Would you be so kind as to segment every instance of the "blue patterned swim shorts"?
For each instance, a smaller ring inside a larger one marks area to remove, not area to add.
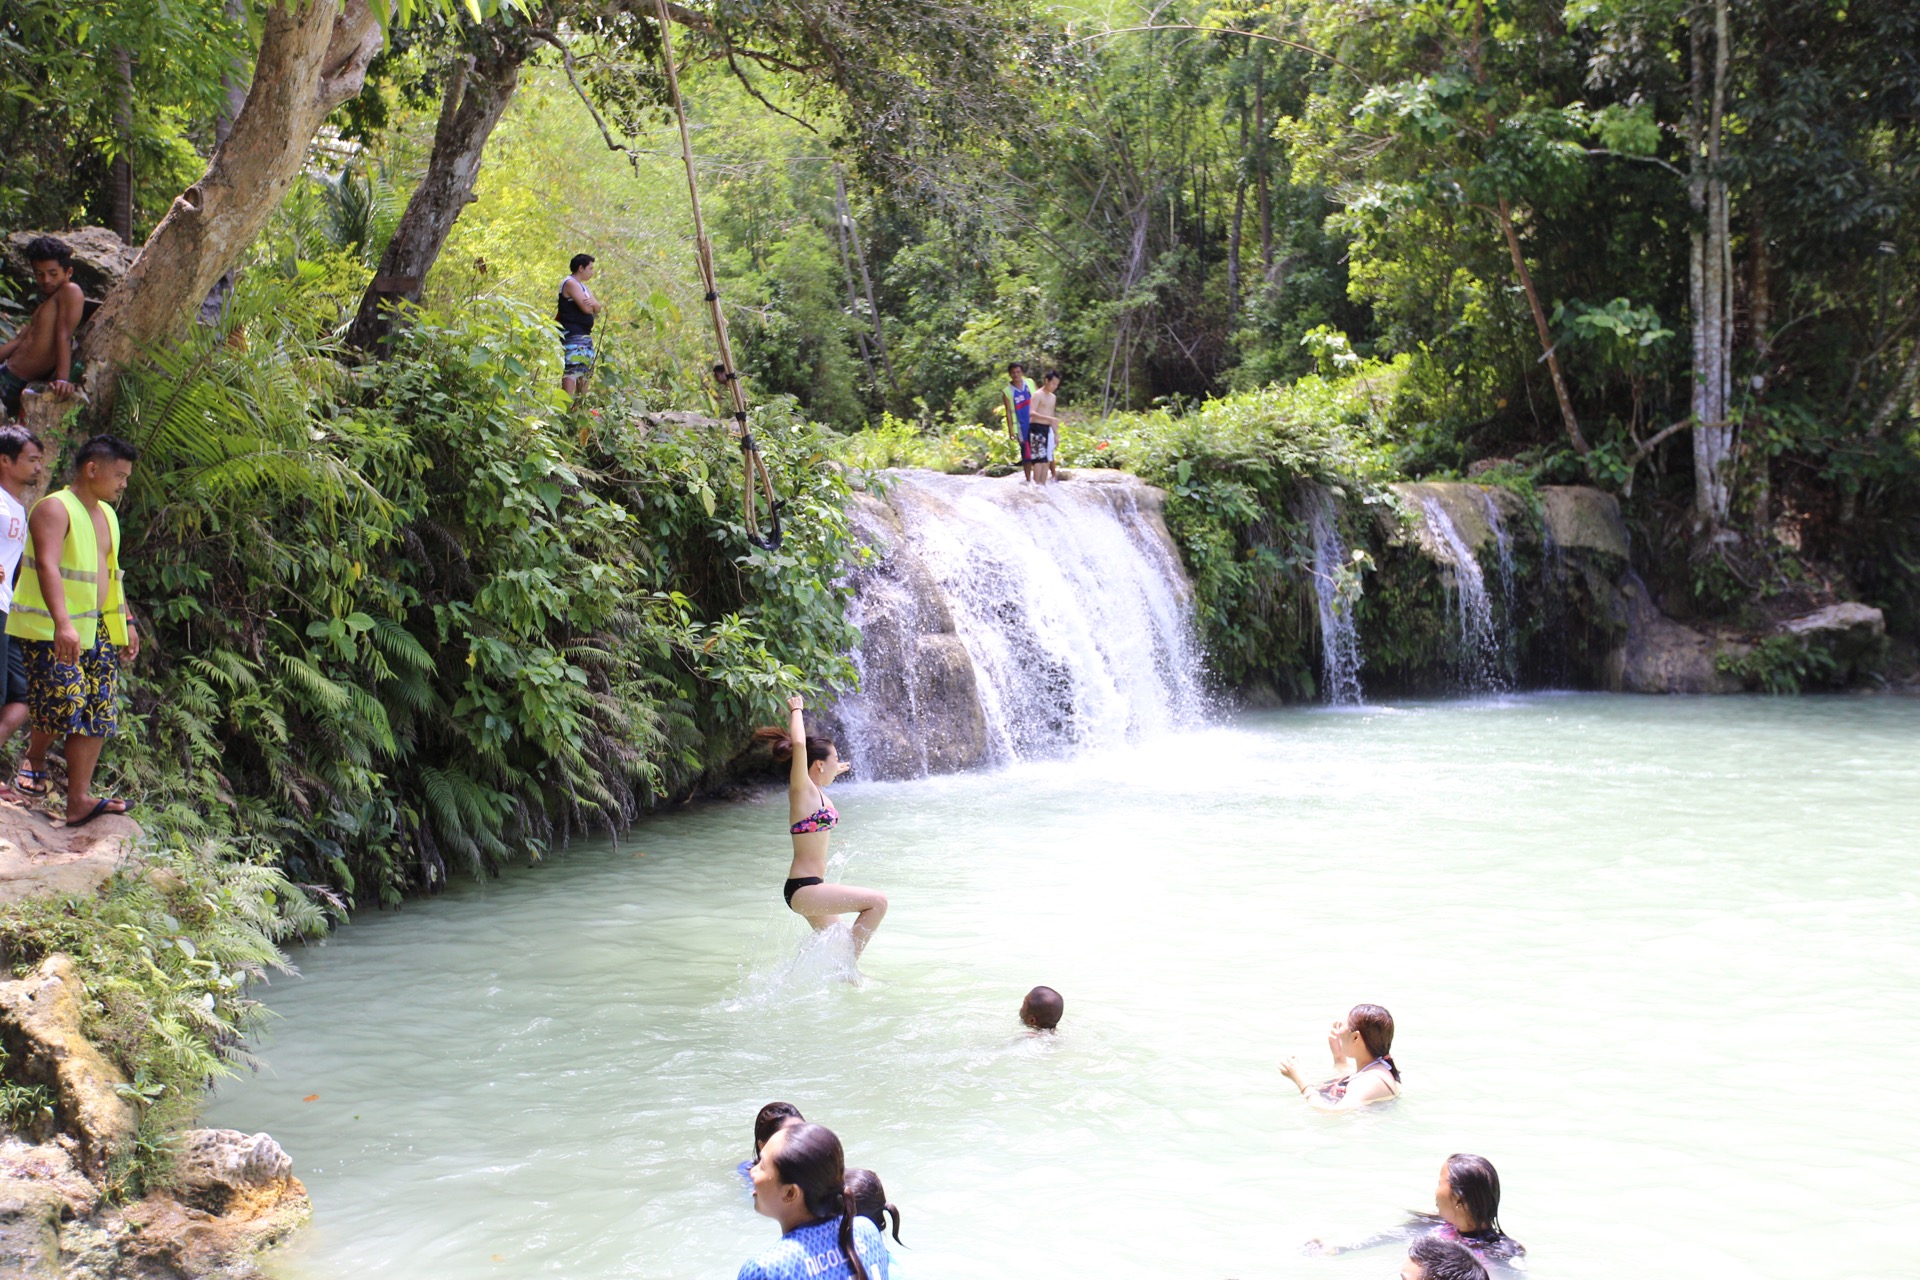
[[[115,683],[118,665],[117,647],[101,632],[92,649],[81,652],[77,665],[56,662],[53,642],[14,638],[12,643],[20,646],[27,678],[31,728],[61,738],[69,736],[110,737],[119,732]]]

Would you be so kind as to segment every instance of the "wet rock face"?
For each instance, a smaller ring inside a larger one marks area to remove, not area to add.
[[[10,1138],[0,1146],[0,1277],[57,1277],[61,1275],[59,1234],[62,1221],[92,1212],[99,1200],[98,1190],[75,1169],[68,1147],[54,1143],[31,1145]]]
[[[183,1134],[175,1190],[150,1196],[97,1225],[108,1236],[114,1261],[109,1277],[179,1277],[197,1280],[260,1280],[262,1274],[252,1261],[260,1252],[281,1242],[311,1217],[311,1204],[304,1186],[292,1175],[292,1159],[268,1135],[202,1129]],[[100,1253],[99,1241],[72,1232],[68,1253],[77,1253],[90,1245]]]
[[[1603,491],[1582,486],[1545,486],[1540,489],[1542,524],[1546,535],[1560,550],[1596,554],[1617,562],[1616,572],[1625,571],[1630,557],[1628,534],[1616,497]]]
[[[860,755],[851,759],[858,777],[883,778],[958,771],[980,764],[988,755],[987,727],[971,660],[938,584],[921,561],[909,552],[900,516],[884,499],[860,493],[854,501],[854,521],[872,558],[853,573],[857,601],[855,621],[862,634],[860,658],[865,705],[883,712],[864,716],[859,727]],[[847,709],[837,709],[824,719],[837,731],[850,728]],[[849,733],[836,732],[845,752]]]
[[[10,1074],[19,1080],[44,1086],[53,1098],[58,1126],[76,1139],[83,1172],[97,1179],[113,1157],[130,1148],[138,1129],[138,1110],[117,1091],[127,1083],[123,1074],[81,1032],[83,989],[67,956],[49,955],[27,978],[0,984],[0,1040],[7,1050]]]
[[[1608,688],[1615,692],[1662,694],[1713,694],[1737,692],[1743,687],[1741,680],[1718,669],[1722,656],[1740,656],[1747,648],[1695,630],[1662,614],[1644,583],[1634,574],[1619,589],[1628,617],[1626,641],[1608,658]]]

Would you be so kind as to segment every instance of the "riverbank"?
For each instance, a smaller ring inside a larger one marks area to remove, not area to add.
[[[0,826],[26,866],[7,882],[17,896],[0,907],[0,958],[17,977],[0,983],[0,1249],[6,1275],[36,1280],[246,1279],[257,1274],[249,1259],[303,1223],[310,1209],[289,1157],[266,1135],[193,1128],[210,1082],[252,1061],[246,1042],[262,1015],[253,988],[271,970],[289,971],[278,944],[324,924],[316,908],[280,872],[239,859],[234,850],[155,839],[126,818],[103,819],[70,834],[14,809],[0,815]]]

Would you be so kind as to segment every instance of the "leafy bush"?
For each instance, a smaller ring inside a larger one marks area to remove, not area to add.
[[[544,319],[501,303],[416,315],[380,365],[349,371],[325,337],[325,284],[298,273],[249,279],[221,327],[202,330],[130,378],[117,425],[146,450],[124,507],[131,598],[146,605],[156,632],[155,659],[131,681],[137,748],[112,755],[172,832],[228,832],[268,843],[295,877],[391,904],[409,890],[443,884],[453,866],[486,873],[523,848],[534,856],[580,831],[616,829],[734,754],[748,725],[776,712],[786,691],[849,683],[851,636],[836,583],[849,550],[845,477],[827,462],[830,432],[794,421],[785,402],[763,411],[754,428],[787,493],[788,543],[776,554],[750,547],[737,520],[739,452],[721,428],[653,426],[616,360],[603,364],[592,396],[569,408],[557,389],[557,354]]]

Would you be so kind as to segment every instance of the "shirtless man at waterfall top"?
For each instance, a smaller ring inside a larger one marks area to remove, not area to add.
[[[28,383],[49,378],[54,395],[64,398],[75,393],[71,378],[74,334],[83,316],[84,300],[80,287],[72,281],[72,257],[70,247],[56,238],[43,236],[29,241],[24,254],[31,266],[42,301],[20,331],[0,349],[0,395],[8,418],[17,419],[22,411],[22,397]]]

